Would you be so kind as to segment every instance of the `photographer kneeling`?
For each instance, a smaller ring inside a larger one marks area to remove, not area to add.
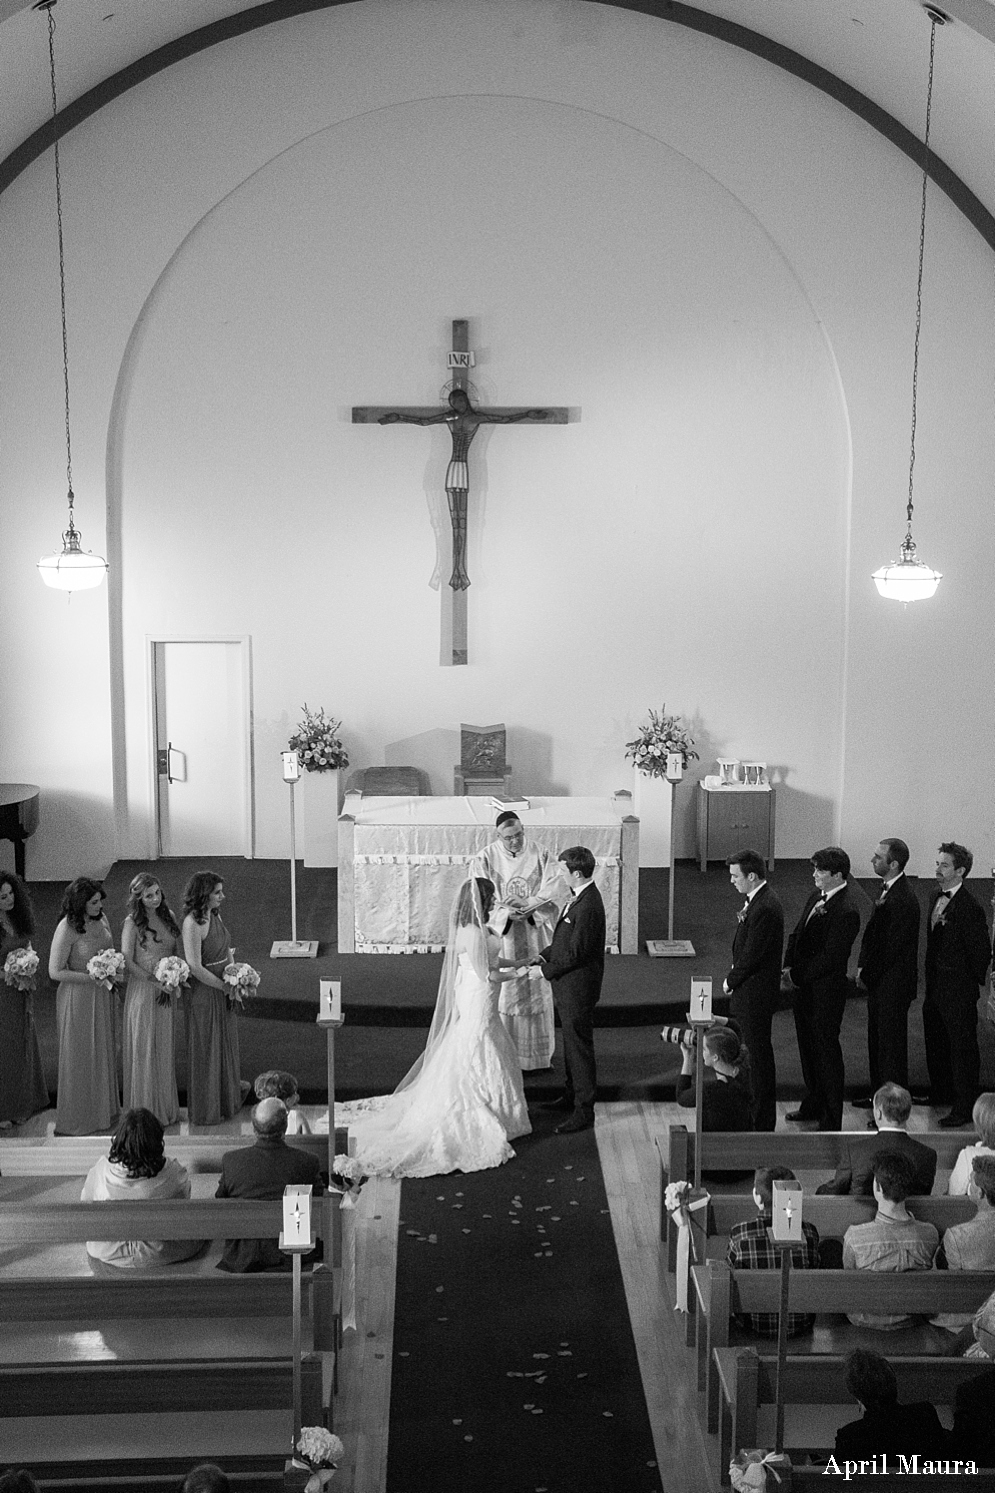
[[[703,1080],[702,1129],[708,1131],[752,1131],[754,1127],[754,1104],[748,1051],[736,1023],[717,1017],[702,1036]],[[687,1034],[681,1033],[682,1066],[676,1087],[677,1103],[688,1108],[695,1108],[695,1093],[693,1029],[688,1029]]]

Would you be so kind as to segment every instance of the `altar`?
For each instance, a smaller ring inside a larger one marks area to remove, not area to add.
[[[347,795],[339,821],[338,909],[338,948],[341,953],[400,953],[437,952],[445,949],[450,908],[475,854],[494,839],[496,811],[490,800],[479,797],[370,797],[357,793]],[[588,845],[596,859],[595,879],[606,905],[606,946],[611,952],[638,953],[638,821],[628,811],[628,798],[621,807],[610,797],[529,797],[529,807],[517,810],[530,839],[556,853],[576,844]]]

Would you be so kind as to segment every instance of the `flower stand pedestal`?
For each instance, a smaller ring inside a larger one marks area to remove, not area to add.
[[[668,866],[668,939],[647,939],[647,950],[651,957],[693,957],[695,953],[691,940],[674,938],[674,798],[678,783],[667,778],[646,775],[636,769],[635,774],[634,810],[640,822],[639,859],[640,867]]]
[[[338,863],[338,817],[341,805],[339,796],[340,774],[338,768],[319,772],[306,771],[302,776],[301,787],[303,858],[306,867],[321,868],[336,867]]]

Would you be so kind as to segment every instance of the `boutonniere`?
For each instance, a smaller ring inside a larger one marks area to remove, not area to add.
[[[826,915],[827,907],[826,901],[816,904],[813,910],[813,915],[822,917]]]
[[[745,921],[747,916],[747,909],[741,909],[737,915],[737,922],[742,925]]]

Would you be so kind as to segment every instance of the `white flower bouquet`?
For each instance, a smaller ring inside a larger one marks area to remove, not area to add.
[[[250,996],[260,984],[260,975],[252,966],[244,962],[231,962],[223,971],[223,981],[227,987],[229,1009],[236,1005],[244,1008],[246,997]]]
[[[87,963],[86,972],[97,985],[102,985],[109,991],[113,990],[114,986],[123,976],[125,968],[125,959],[122,953],[113,949],[105,949],[92,956]]]
[[[359,1159],[343,1154],[334,1156],[330,1178],[330,1189],[342,1195],[343,1201],[342,1206],[355,1206],[355,1201],[368,1178]]]
[[[153,977],[160,989],[156,995],[156,1002],[163,1006],[169,1006],[174,995],[188,983],[190,972],[189,965],[181,958],[175,955],[161,958],[156,966]]]
[[[348,755],[338,735],[342,723],[326,715],[323,708],[316,711],[310,710],[305,703],[303,707],[304,715],[288,744],[290,750],[298,752],[303,768],[310,772],[328,771],[348,766]]]
[[[699,755],[694,749],[694,740],[683,717],[679,715],[667,715],[665,704],[659,713],[650,708],[648,723],[642,725],[638,736],[626,745],[626,756],[633,760],[638,771],[650,777],[665,777],[667,755],[680,753],[685,769],[690,759],[697,760]]]
[[[25,948],[12,950],[6,957],[3,968],[5,984],[21,992],[34,991],[36,983],[35,978],[39,963],[39,957],[30,944]]]
[[[313,1474],[306,1484],[305,1493],[321,1493],[333,1476],[337,1466],[344,1456],[345,1450],[342,1442],[338,1436],[323,1427],[303,1427],[292,1456],[292,1465],[300,1469],[308,1469]]]

